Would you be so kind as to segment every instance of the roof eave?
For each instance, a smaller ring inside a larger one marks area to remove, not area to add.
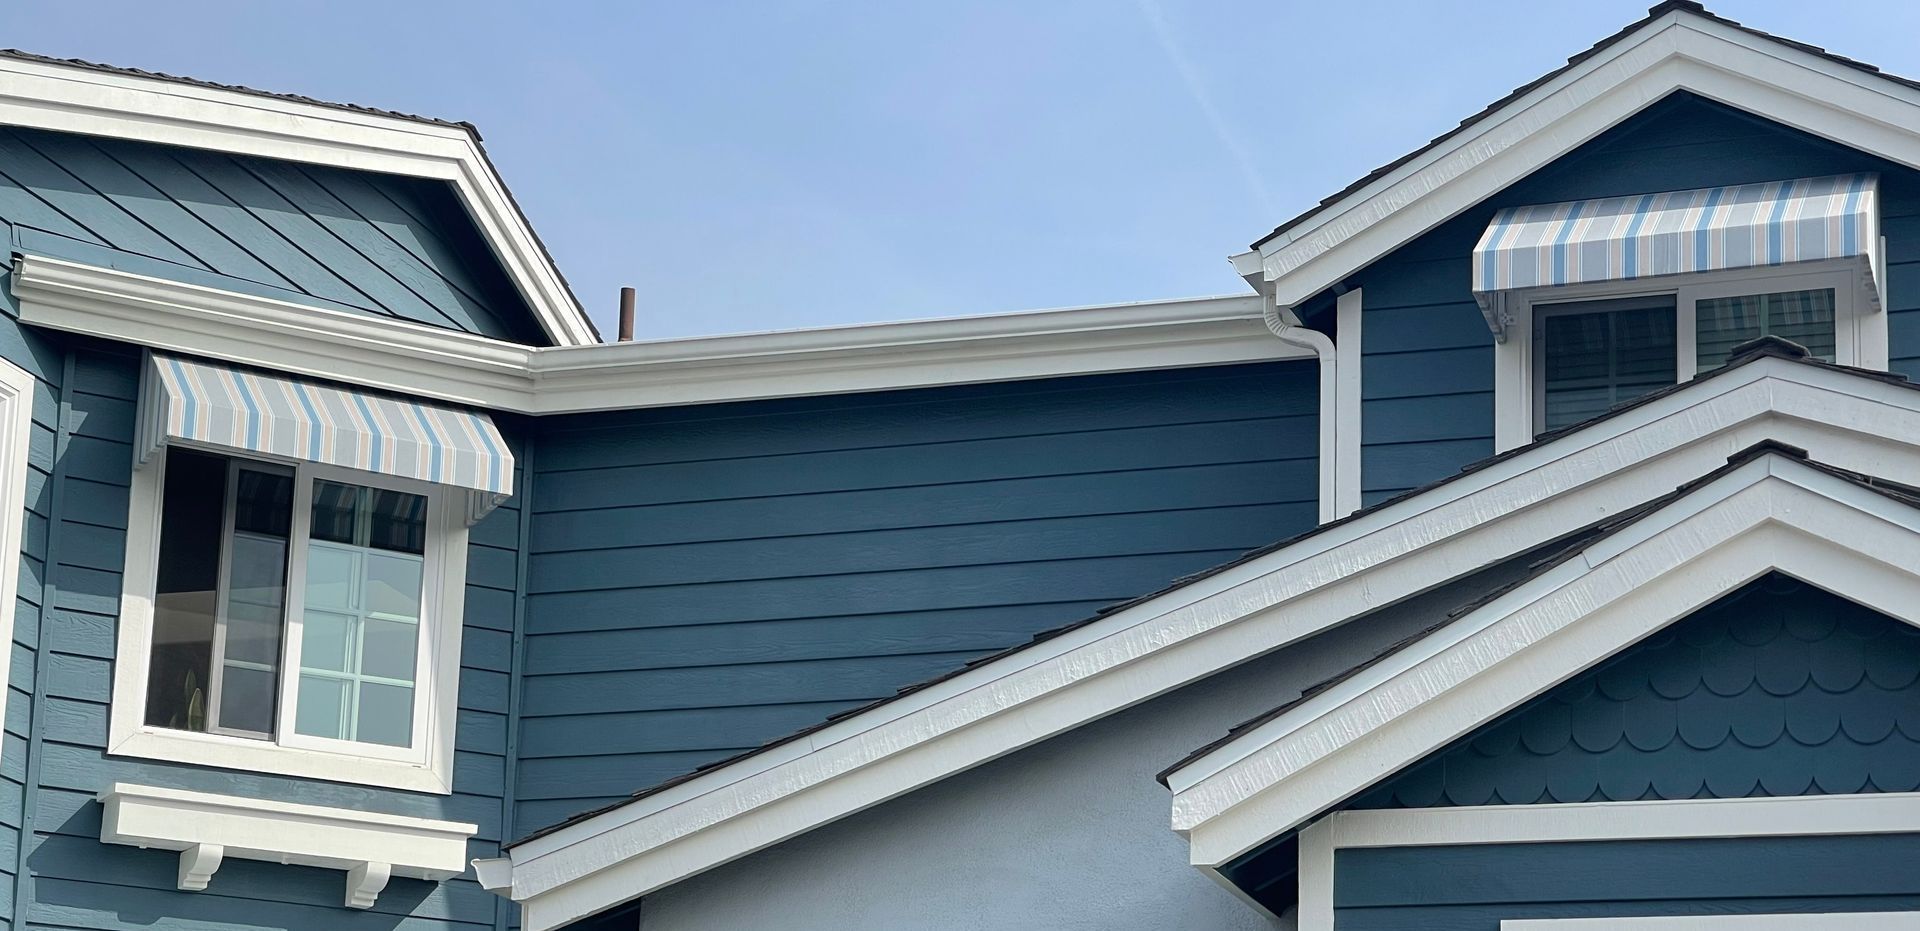
[[[445,181],[453,185],[473,221],[548,336],[558,346],[597,344],[598,335],[486,155],[471,125],[307,99],[84,62],[16,53],[0,55],[0,124],[132,140]]]

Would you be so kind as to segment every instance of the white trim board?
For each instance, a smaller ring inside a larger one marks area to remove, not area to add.
[[[1160,301],[971,317],[574,347],[532,348],[415,324],[379,319],[38,256],[20,256],[12,282],[23,322],[43,327],[478,407],[536,415],[950,385],[1125,371],[1313,358],[1313,350],[1275,339],[1262,323],[1261,300],[1253,295]]]
[[[456,188],[469,215],[544,329],[558,345],[586,345],[597,341],[590,325],[486,157],[475,135],[465,128],[222,89],[75,66],[0,58],[0,124],[109,137],[448,181]]]
[[[467,841],[478,832],[477,825],[116,782],[97,794],[102,805],[101,842],[181,852],[176,887],[183,891],[204,891],[225,859],[241,858],[346,871],[344,908],[369,909],[392,875],[440,881],[462,874]]]
[[[1770,571],[1779,571],[1920,627],[1920,568],[1899,557],[1920,545],[1920,510],[1774,451],[1762,455],[1675,500],[1412,645],[1226,744],[1175,774],[1172,827],[1188,836],[1192,863],[1213,869],[1281,834],[1633,643]]]
[[[1660,916],[1560,919],[1509,919],[1500,921],[1500,931],[1909,931],[1920,926],[1920,912],[1839,912],[1832,913],[1707,915],[1703,916]]]
[[[1336,327],[1337,383],[1333,392],[1334,403],[1332,412],[1335,454],[1333,460],[1338,468],[1334,493],[1334,517],[1343,517],[1363,507],[1362,437],[1363,397],[1362,391],[1364,302],[1362,289],[1354,289],[1338,296],[1336,300]]]
[[[1491,563],[1537,548],[1573,528],[1651,500],[1722,465],[1728,455],[1767,438],[1794,444],[1839,467],[1877,474],[1902,474],[1920,453],[1920,391],[1836,370],[1767,357],[1697,382],[1593,425],[1320,533],[787,743],[512,848],[510,891],[530,931],[558,927],[1287,645]]]
[[[16,566],[15,572],[0,572],[0,645],[12,644],[19,579],[25,573],[20,569],[26,514],[26,499],[31,447],[33,402],[37,381],[30,373],[9,361],[0,358],[0,566]],[[0,696],[6,695],[11,663],[0,664]]]
[[[1299,931],[1331,931],[1334,926],[1334,858],[1338,849],[1365,848],[1760,837],[1861,835],[1920,832],[1920,793],[1881,794],[1462,807],[1334,812],[1313,822],[1299,834]],[[1642,928],[1682,931],[1779,927],[1796,931],[1827,928],[1916,927],[1920,913],[1906,913],[1899,925],[1743,923],[1776,917],[1805,921],[1815,915],[1503,920],[1500,927],[1560,931],[1627,931]],[[1843,915],[1848,920],[1873,917],[1870,912]]]
[[[1269,282],[1280,305],[1296,306],[1427,231],[1479,203],[1675,91],[1685,90],[1904,165],[1920,167],[1920,90],[1684,10],[1674,10],[1645,25],[1277,236],[1237,260],[1235,267]]]

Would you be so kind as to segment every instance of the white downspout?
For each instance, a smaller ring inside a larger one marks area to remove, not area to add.
[[[1263,306],[1263,320],[1268,329],[1283,342],[1313,351],[1319,362],[1319,420],[1318,485],[1319,519],[1323,524],[1359,509],[1359,472],[1358,371],[1344,374],[1335,344],[1327,335],[1302,325],[1290,308],[1283,308],[1270,297]],[[1351,314],[1357,324],[1360,293],[1356,290],[1339,294],[1341,317]],[[1357,370],[1357,325],[1350,361]]]

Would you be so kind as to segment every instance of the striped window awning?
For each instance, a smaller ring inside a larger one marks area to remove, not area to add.
[[[1864,173],[1506,208],[1496,214],[1473,252],[1473,290],[1497,332],[1502,329],[1499,295],[1510,290],[1841,259],[1858,259],[1867,271],[1878,239],[1877,176]]]
[[[475,518],[512,495],[514,459],[498,430],[487,414],[153,352],[149,358],[142,389],[144,412],[138,437],[140,461],[146,463],[161,446],[175,440],[286,459],[306,461],[472,490]]]

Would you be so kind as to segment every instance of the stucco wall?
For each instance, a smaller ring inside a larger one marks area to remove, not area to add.
[[[1300,690],[1372,655],[1385,646],[1433,622],[1446,610],[1504,580],[1523,559],[1284,650],[676,885],[641,901],[640,931],[778,927],[784,931],[1045,929],[1097,931],[1291,928],[1264,916],[1188,863],[1187,842],[1169,829],[1170,795],[1153,777],[1161,768],[1237,724],[1296,696]]]

